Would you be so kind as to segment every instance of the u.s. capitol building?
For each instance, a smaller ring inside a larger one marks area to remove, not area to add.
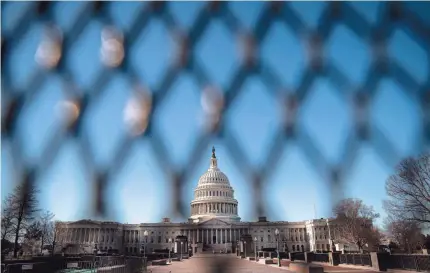
[[[228,178],[219,168],[214,148],[213,147],[209,168],[200,178],[194,193],[194,198],[191,203],[191,215],[187,223],[173,223],[166,217],[160,223],[123,224],[116,222],[108,222],[85,220],[64,223],[65,229],[62,233],[62,246],[74,246],[75,251],[86,252],[96,249],[100,251],[112,251],[127,254],[140,254],[143,246],[149,252],[155,249],[163,249],[172,248],[172,243],[179,238],[187,238],[187,244],[194,253],[206,250],[221,250],[234,251],[237,241],[245,234],[251,235],[253,243],[257,249],[277,247],[277,237],[279,241],[279,247],[281,251],[328,251],[330,247],[330,227],[331,219],[320,219],[297,222],[289,222],[285,221],[275,222],[267,221],[265,217],[260,217],[257,222],[241,222],[238,212],[238,204]],[[280,235],[274,235],[277,228]]]

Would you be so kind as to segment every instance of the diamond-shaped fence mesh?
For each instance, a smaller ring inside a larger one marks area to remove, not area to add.
[[[60,31],[52,11],[56,2],[40,2],[24,9],[13,28],[2,36],[2,141],[11,147],[16,173],[22,183],[38,183],[40,174],[50,168],[63,144],[71,139],[78,144],[88,173],[95,179],[87,183],[96,188],[93,209],[95,215],[105,215],[107,211],[106,202],[106,188],[121,169],[132,148],[134,142],[147,137],[158,162],[169,174],[171,186],[175,194],[172,209],[172,214],[186,218],[187,200],[181,197],[183,183],[192,172],[200,155],[206,153],[211,137],[220,137],[240,171],[253,174],[253,185],[256,215],[265,215],[261,192],[265,186],[267,174],[279,161],[284,143],[296,141],[305,156],[331,189],[333,200],[340,196],[346,176],[354,163],[359,145],[365,141],[387,162],[391,165],[401,159],[395,146],[369,117],[369,106],[378,91],[377,85],[383,78],[390,78],[409,96],[414,96],[420,103],[413,106],[420,109],[420,136],[414,140],[422,153],[430,142],[430,82],[428,74],[424,82],[418,82],[405,67],[401,65],[387,53],[387,42],[394,29],[400,25],[407,29],[413,39],[426,51],[428,64],[430,61],[430,30],[418,15],[403,6],[401,2],[385,3],[381,9],[377,23],[370,23],[348,3],[332,2],[325,6],[317,27],[310,29],[288,2],[268,2],[264,4],[252,29],[247,32],[227,2],[208,2],[198,13],[188,31],[178,31],[176,17],[171,14],[169,3],[155,2],[142,5],[126,31],[116,26],[108,10],[109,2],[85,3],[66,30]],[[259,168],[252,166],[237,138],[228,131],[224,117],[233,108],[246,80],[253,76],[260,78],[268,87],[268,91],[283,99],[285,117],[270,145],[267,158]],[[193,75],[201,88],[202,99],[207,102],[205,130],[201,131],[189,157],[180,170],[174,168],[170,154],[158,131],[154,129],[154,115],[171,90],[172,84],[183,71]],[[308,98],[312,84],[320,77],[327,78],[353,102],[345,101],[352,110],[354,119],[343,148],[341,164],[332,165],[317,148],[314,136],[298,125],[301,107]],[[83,124],[88,114],[88,109],[100,99],[110,78],[119,73],[135,88],[131,94],[138,114],[133,117],[128,137],[124,139],[115,152],[109,167],[101,168],[95,163],[93,148]],[[63,103],[63,109],[68,118],[49,140],[38,162],[23,161],[22,148],[25,141],[17,136],[17,123],[24,109],[28,108],[51,74],[59,76],[63,87],[61,91],[66,97]],[[175,61],[165,69],[154,90],[148,91],[146,82],[139,74],[131,59],[131,49],[136,43],[139,36],[154,19],[158,19],[177,38],[178,46],[175,52]],[[196,46],[203,38],[210,24],[214,19],[222,23],[233,37],[240,37],[242,58],[228,83],[220,88],[216,88],[219,84],[213,82],[196,54]],[[294,89],[285,87],[282,80],[262,57],[261,44],[277,21],[288,26],[296,37],[309,46],[305,49],[309,57]],[[345,26],[371,49],[371,61],[364,78],[359,84],[353,84],[342,69],[325,57],[324,48],[335,28],[340,25]],[[86,93],[78,91],[76,81],[69,65],[72,48],[81,38],[93,18],[102,24],[100,57],[103,68],[94,75]],[[10,51],[19,45],[36,22],[46,26],[35,57],[38,66],[31,71],[29,80],[16,85],[11,65]],[[2,2],[2,8],[11,4]]]

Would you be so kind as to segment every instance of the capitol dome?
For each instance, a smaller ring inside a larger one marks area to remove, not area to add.
[[[230,184],[228,177],[218,168],[217,160],[215,152],[215,148],[212,148],[212,156],[210,160],[210,167],[200,178],[197,186],[194,192],[194,198],[191,204],[191,215],[190,220],[194,222],[198,222],[213,218],[220,218],[227,221],[239,221],[238,212],[238,203],[236,199],[234,199],[234,191]]]

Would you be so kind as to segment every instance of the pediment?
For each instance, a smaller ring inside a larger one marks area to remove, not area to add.
[[[231,225],[231,224],[225,221],[219,219],[213,218],[212,218],[198,224],[200,227],[230,227]]]

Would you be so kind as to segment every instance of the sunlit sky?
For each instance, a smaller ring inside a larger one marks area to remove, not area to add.
[[[418,106],[417,90],[404,90],[400,84],[391,78],[384,78],[377,84],[377,94],[370,106],[370,116],[373,126],[377,126],[396,147],[399,158],[386,160],[370,141],[360,146],[352,168],[345,179],[345,196],[359,198],[383,215],[382,200],[386,198],[384,185],[396,162],[402,157],[419,154],[430,147],[420,146],[422,112]],[[148,139],[143,138],[135,143],[123,166],[112,180],[107,193],[109,214],[106,219],[129,223],[156,222],[169,215],[171,190],[166,169],[157,164]],[[274,166],[263,190],[268,220],[296,221],[331,216],[331,200],[326,182],[297,143],[286,143],[279,163]],[[227,118],[227,130],[239,139],[239,143],[253,166],[261,165],[283,119],[282,103],[256,74],[246,79],[240,94]],[[351,90],[341,90],[328,78],[319,78],[311,84],[310,93],[299,111],[299,127],[307,132],[328,162],[336,164],[342,161],[343,145],[352,127],[353,113],[347,94]],[[87,171],[76,141],[72,140],[64,143],[51,167],[42,173],[38,180],[40,191],[40,206],[51,211],[61,220],[74,220],[92,217],[90,208],[93,203],[92,177]],[[154,127],[159,131],[175,166],[183,166],[204,124],[200,85],[192,74],[183,72],[175,81],[167,97],[155,114]],[[124,74],[115,73],[109,78],[102,96],[91,105],[84,127],[89,136],[98,169],[110,166],[119,144],[128,132],[123,116],[124,108],[130,97],[132,87]],[[40,162],[41,153],[62,121],[55,106],[64,99],[60,75],[52,73],[41,87],[41,91],[25,108],[18,122],[18,135],[22,143],[25,161],[31,163]],[[262,61],[274,71],[285,90],[296,89],[307,62],[307,45],[286,23],[276,20],[259,48]],[[175,56],[176,40],[159,18],[152,18],[146,28],[142,30],[130,52],[132,65],[138,73],[140,81],[151,90],[157,85]],[[213,20],[195,49],[195,56],[209,75],[213,85],[223,90],[228,86],[241,60],[237,37],[219,20]],[[324,47],[324,57],[348,77],[353,90],[365,81],[373,52],[368,44],[356,35],[344,24],[337,24]],[[252,185],[248,173],[242,174],[222,139],[212,139],[197,161],[194,173],[189,177],[183,197],[189,204],[199,177],[209,167],[210,147],[215,145],[220,168],[229,178],[239,204],[239,216],[245,221],[257,220],[253,207]],[[100,60],[101,31],[103,26],[100,20],[93,18],[70,50],[67,63],[79,89],[83,92],[93,92],[91,86],[102,67]],[[409,29],[398,23],[394,28],[387,45],[389,56],[412,75],[414,81],[421,84],[429,80],[429,50],[418,43]],[[13,89],[25,89],[33,72],[38,68],[34,55],[42,36],[42,23],[33,23],[20,42],[11,50],[9,58]],[[144,2],[110,2],[107,9],[115,25],[123,31],[128,31]],[[167,7],[177,22],[177,28],[188,31],[205,2],[170,2]],[[227,5],[244,29],[252,30],[265,4],[261,2],[232,2]],[[66,36],[85,2],[62,2],[54,4],[52,12],[54,20]],[[33,2],[2,3],[2,37],[10,35],[26,10],[37,4]],[[311,30],[317,27],[327,2],[289,2],[290,7]],[[1,195],[3,199],[18,182],[9,141],[2,140],[2,173]],[[378,15],[386,4],[374,2],[349,2],[350,6],[369,23],[378,24]],[[423,2],[404,4],[410,9],[417,12],[423,21],[430,12],[430,4]]]

